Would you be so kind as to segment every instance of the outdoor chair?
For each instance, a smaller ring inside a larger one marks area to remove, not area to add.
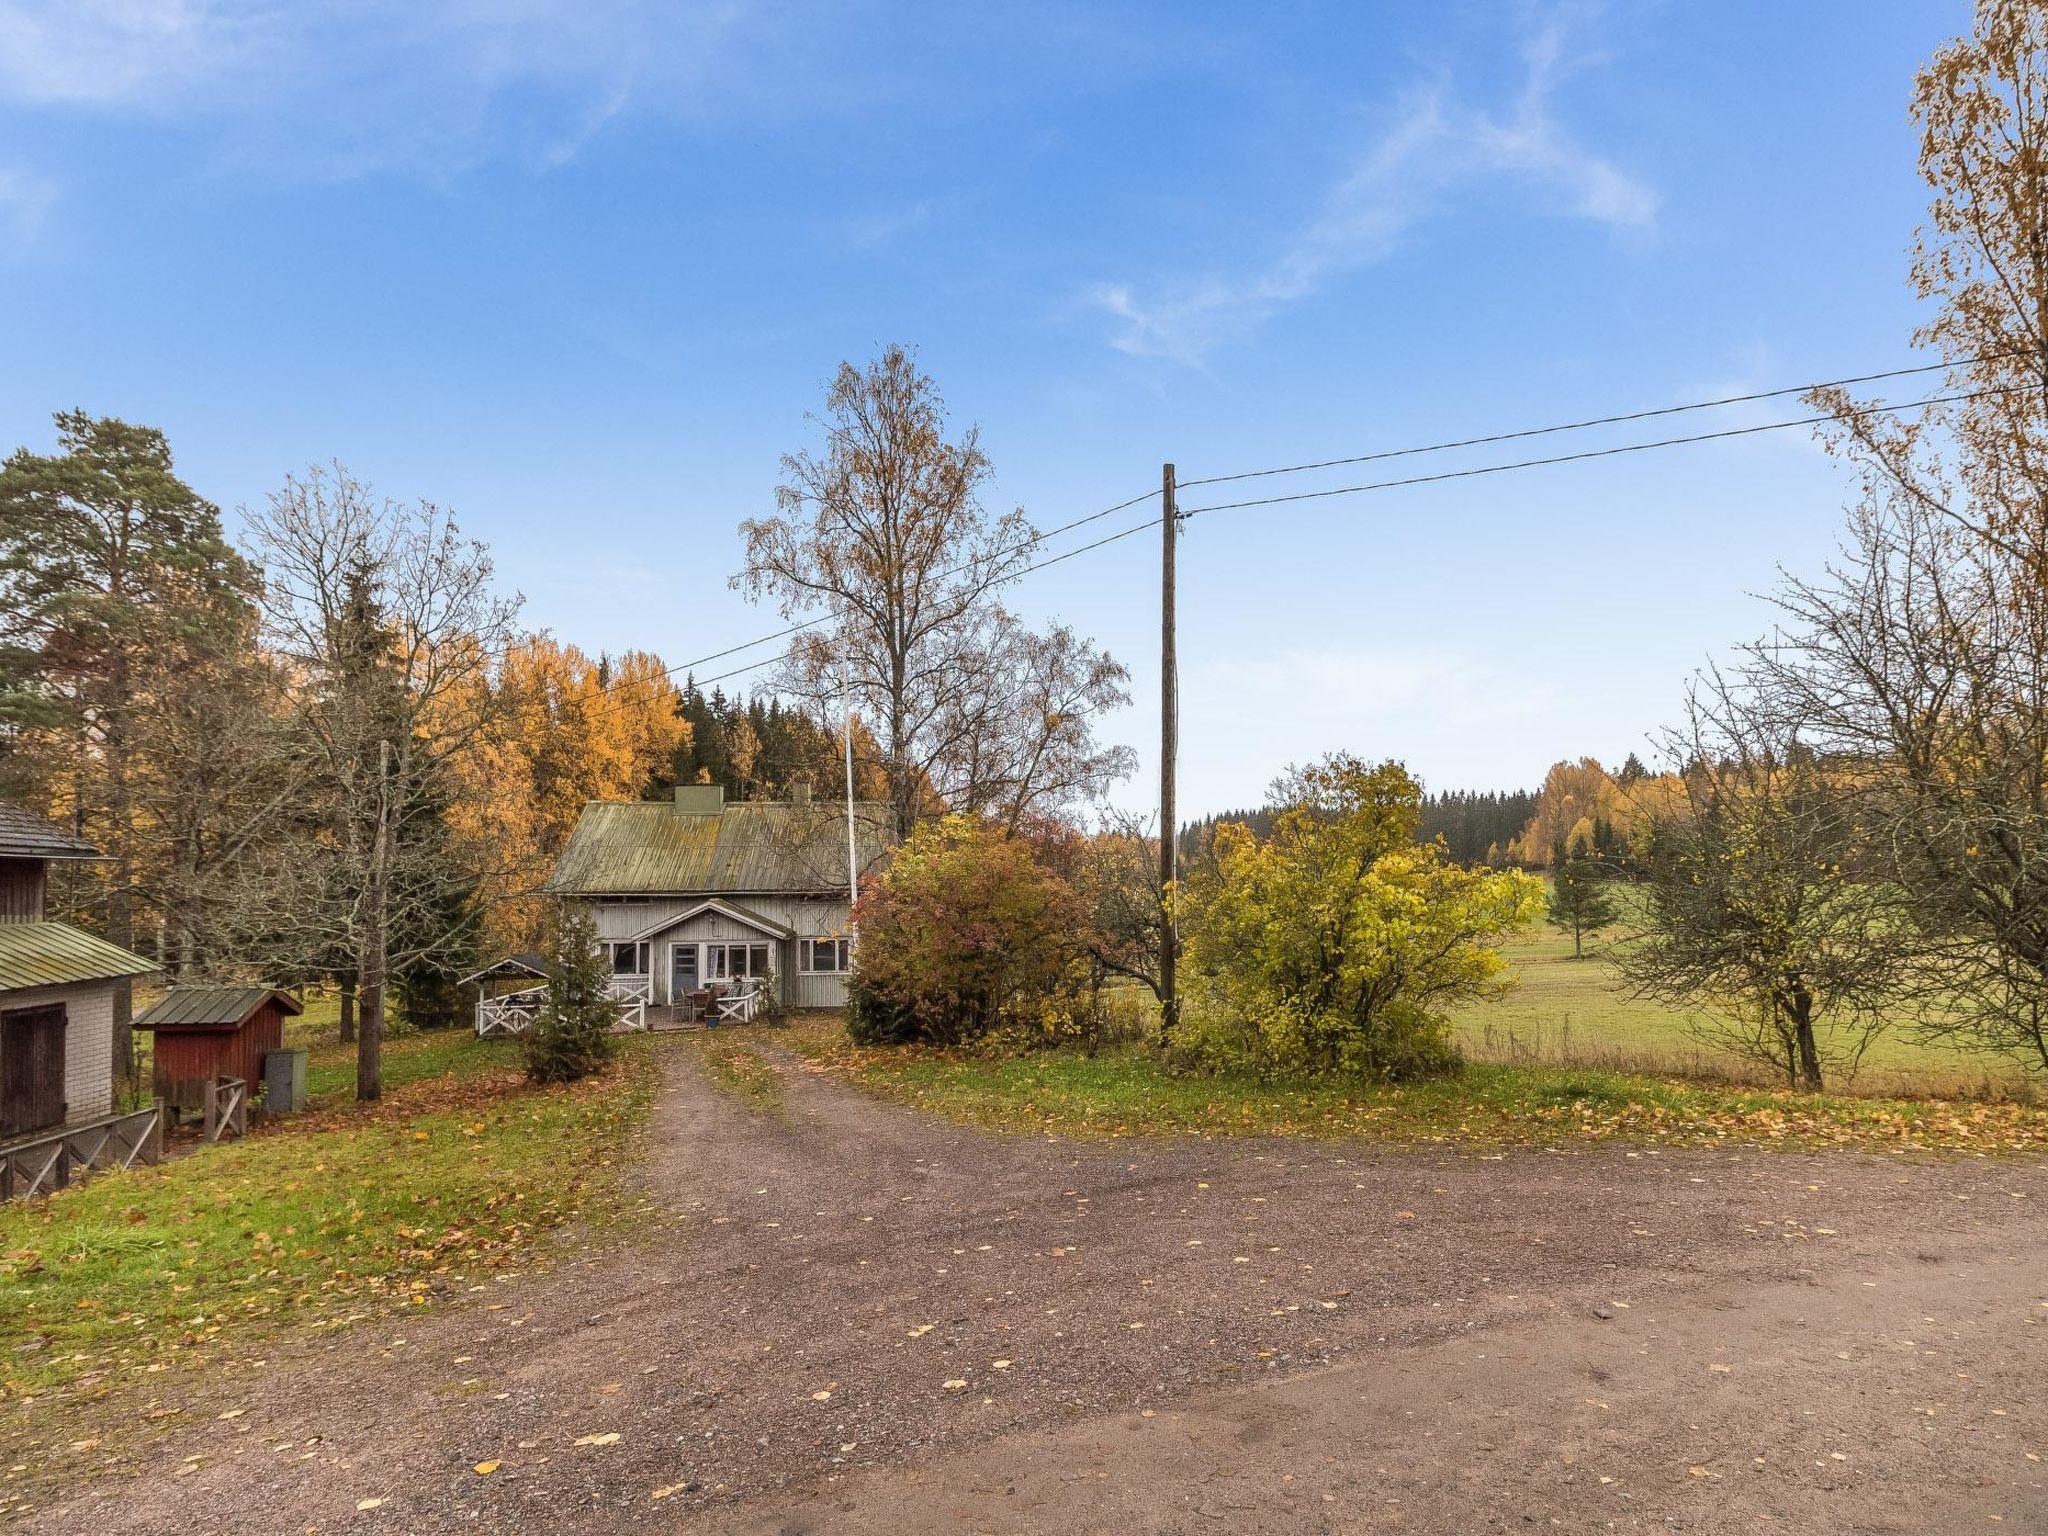
[[[750,1022],[754,1016],[758,999],[756,978],[748,977],[743,979],[716,1001],[718,1021]]]

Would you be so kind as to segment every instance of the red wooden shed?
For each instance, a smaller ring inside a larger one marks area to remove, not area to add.
[[[208,1083],[223,1076],[244,1079],[253,1095],[263,1083],[264,1054],[282,1047],[284,1017],[301,1013],[303,1005],[286,993],[265,987],[175,986],[133,1022],[136,1029],[154,1033],[154,1092],[177,1110],[203,1111]]]

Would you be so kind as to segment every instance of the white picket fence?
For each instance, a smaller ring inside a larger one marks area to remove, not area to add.
[[[477,1006],[476,1032],[479,1037],[515,1037],[529,1030],[546,997],[547,987],[543,985],[524,989],[493,998],[480,999]],[[618,1018],[612,1029],[619,1033],[644,1031],[651,984],[644,978],[638,978],[638,988],[629,984],[633,979],[613,982],[608,990],[618,1010]]]

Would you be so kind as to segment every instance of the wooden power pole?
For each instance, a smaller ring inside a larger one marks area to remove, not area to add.
[[[1166,463],[1162,470],[1162,524],[1161,774],[1159,823],[1162,914],[1160,956],[1161,1040],[1170,1040],[1179,1021],[1176,981],[1177,941],[1176,903],[1178,831],[1176,797],[1178,722],[1176,631],[1176,547],[1178,518],[1174,464]]]

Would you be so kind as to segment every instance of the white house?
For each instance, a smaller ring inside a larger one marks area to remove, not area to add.
[[[773,977],[783,1000],[797,1009],[842,1007],[851,955],[849,882],[874,867],[887,846],[888,807],[862,801],[853,805],[853,870],[849,871],[848,818],[845,802],[809,800],[726,802],[719,786],[678,786],[669,801],[589,803],[544,888],[590,911],[615,975],[630,986],[644,981],[648,1001],[664,1006],[709,983],[742,976]]]

